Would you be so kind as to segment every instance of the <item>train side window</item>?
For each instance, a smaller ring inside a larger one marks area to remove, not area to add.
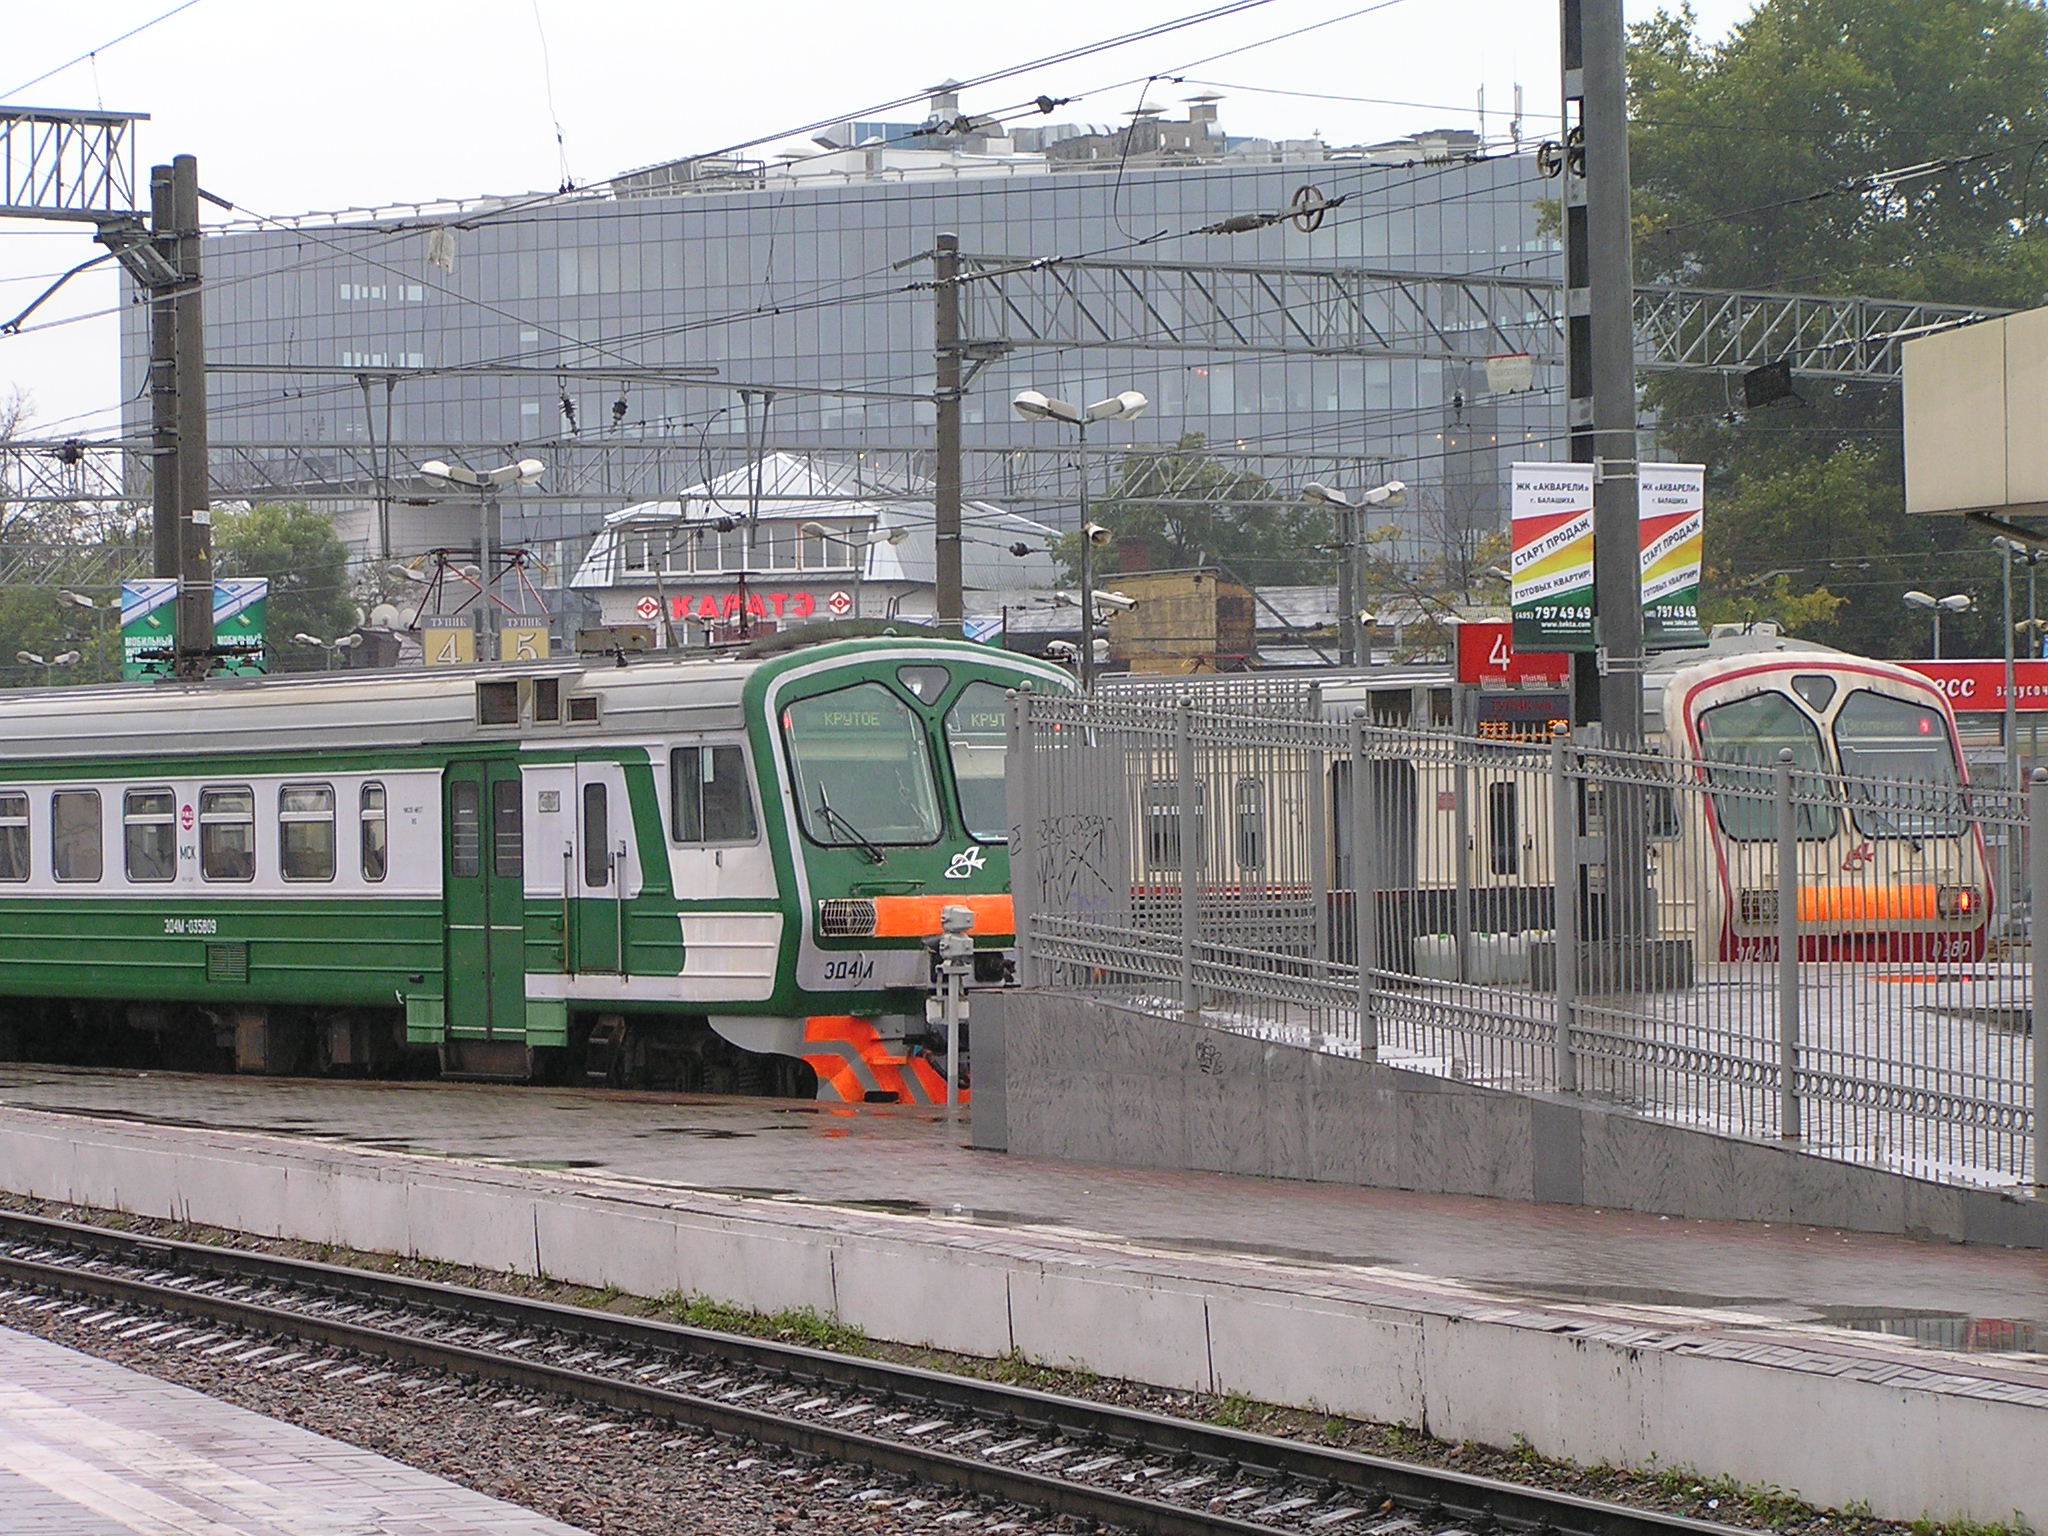
[[[123,799],[124,863],[126,878],[132,883],[163,883],[176,879],[176,794],[168,789],[125,790]]]
[[[522,782],[516,779],[494,781],[491,786],[493,827],[492,856],[494,874],[501,877],[523,877],[523,841]]]
[[[55,791],[51,797],[52,857],[54,877],[61,882],[97,882],[102,876],[102,837],[100,796],[97,790]]]
[[[388,870],[388,818],[385,787],[379,782],[365,782],[360,790],[360,846],[362,878],[366,883],[383,882]]]
[[[1008,835],[1005,777],[1007,737],[1007,702],[1002,688],[980,680],[965,687],[944,717],[947,746],[965,829],[970,835],[985,842],[1004,842]]]
[[[674,840],[680,843],[734,843],[754,841],[758,833],[744,750],[736,744],[678,747],[671,754],[672,819]]]
[[[1156,781],[1146,786],[1145,797],[1148,863],[1158,868],[1179,868],[1182,863],[1182,823],[1180,811],[1180,784],[1176,781]],[[1206,863],[1206,784],[1195,783],[1192,794],[1193,814],[1194,859],[1197,864]]]
[[[590,888],[605,888],[610,884],[611,862],[607,786],[600,781],[583,786],[582,805],[582,849],[584,884]]]
[[[0,882],[21,882],[30,878],[30,851],[29,798],[26,792],[0,792]]]
[[[480,792],[476,783],[459,779],[450,786],[450,872],[453,878],[475,878],[480,872]]]
[[[1237,862],[1240,869],[1259,871],[1266,863],[1266,813],[1264,787],[1259,779],[1245,778],[1237,781],[1235,788],[1235,834]]]
[[[334,879],[336,863],[335,803],[332,785],[318,784],[286,785],[280,788],[279,814],[280,830],[279,846],[281,872],[285,881],[322,882]]]
[[[200,858],[203,880],[244,882],[252,880],[255,872],[254,793],[247,785],[203,788],[199,796]]]
[[[1495,781],[1487,787],[1487,836],[1489,872],[1496,875],[1519,875],[1520,836],[1518,808],[1518,786],[1514,781]]]

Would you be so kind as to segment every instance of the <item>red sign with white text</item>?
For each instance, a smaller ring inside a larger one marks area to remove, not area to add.
[[[1900,664],[1927,677],[1958,712],[2002,712],[2005,707],[2005,662],[2001,659],[1973,659],[1969,660],[1907,661]],[[2017,712],[2048,711],[2048,659],[2017,659],[2014,664],[2015,695],[2014,707]]]
[[[671,615],[676,620],[692,618],[711,621],[735,617],[743,613],[756,617],[808,619],[816,612],[818,604],[813,593],[762,590],[749,588],[743,596],[737,589],[716,593],[669,595]]]
[[[1560,652],[1516,652],[1512,645],[1512,628],[1508,621],[1465,621],[1456,625],[1456,675],[1459,682],[1471,684],[1489,680],[1520,682],[1564,682],[1570,678],[1570,657]]]

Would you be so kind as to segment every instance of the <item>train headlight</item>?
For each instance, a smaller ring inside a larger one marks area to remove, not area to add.
[[[1936,888],[1936,907],[1938,916],[1944,919],[1961,919],[1971,917],[1981,909],[1981,897],[1976,887],[1967,885],[1941,885]]]

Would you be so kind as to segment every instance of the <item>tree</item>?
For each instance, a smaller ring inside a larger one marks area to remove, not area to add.
[[[1252,472],[1232,467],[1208,452],[1202,434],[1187,434],[1173,449],[1136,451],[1123,456],[1108,496],[1091,507],[1091,515],[1114,533],[1114,554],[1100,559],[1099,571],[1223,567],[1236,577],[1255,586],[1326,582],[1333,578],[1332,523],[1326,510],[1283,493]],[[1072,579],[1079,566],[1078,533],[1061,538],[1054,547]]]
[[[331,639],[352,631],[361,620],[349,589],[347,548],[334,532],[330,518],[306,504],[264,504],[215,514],[216,573],[221,576],[267,577],[270,583],[267,617],[268,647],[273,671],[303,670],[323,665],[320,652],[290,639],[300,632]]]
[[[2039,231],[2048,196],[2048,14],[2028,0],[1767,0],[1720,44],[1701,44],[1689,6],[1631,28],[1632,155],[1638,278],[1733,289],[1853,294],[2028,307],[2048,293],[2048,246]],[[1982,535],[1951,519],[1909,519],[1904,511],[1899,391],[1888,386],[1799,380],[1802,401],[1743,412],[1720,380],[1666,374],[1648,386],[1660,457],[1709,465],[1706,601],[1711,612],[1769,602],[1834,643],[1875,654],[1916,654],[1925,644],[1920,626],[1904,622],[1900,594],[1911,585],[1975,592],[1980,617],[1955,625],[1956,642],[1998,649],[1994,560]],[[1799,603],[1820,590],[1847,603]]]
[[[113,590],[103,585],[109,563],[120,568],[119,550],[134,551],[137,563],[148,538],[145,518],[131,507],[0,499],[0,594],[0,683],[12,686],[105,682],[119,678],[119,636],[110,608],[83,609],[65,602],[59,592],[89,589],[101,599],[112,599]],[[0,441],[25,436],[30,414],[27,397],[17,391],[0,400]],[[16,661],[21,651],[47,658],[43,665]],[[47,659],[73,655],[77,659],[56,667]]]

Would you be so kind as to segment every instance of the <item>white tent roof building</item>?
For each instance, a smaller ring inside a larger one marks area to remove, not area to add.
[[[855,459],[776,453],[684,490],[679,497],[638,503],[609,513],[569,584],[598,596],[605,624],[649,622],[666,606],[681,638],[684,624],[711,625],[745,611],[781,624],[854,616],[928,620],[934,615],[935,511],[929,483],[895,484]],[[1054,585],[1055,565],[1048,548],[1057,530],[986,502],[970,501],[963,504],[963,585],[968,613],[994,614]]]

